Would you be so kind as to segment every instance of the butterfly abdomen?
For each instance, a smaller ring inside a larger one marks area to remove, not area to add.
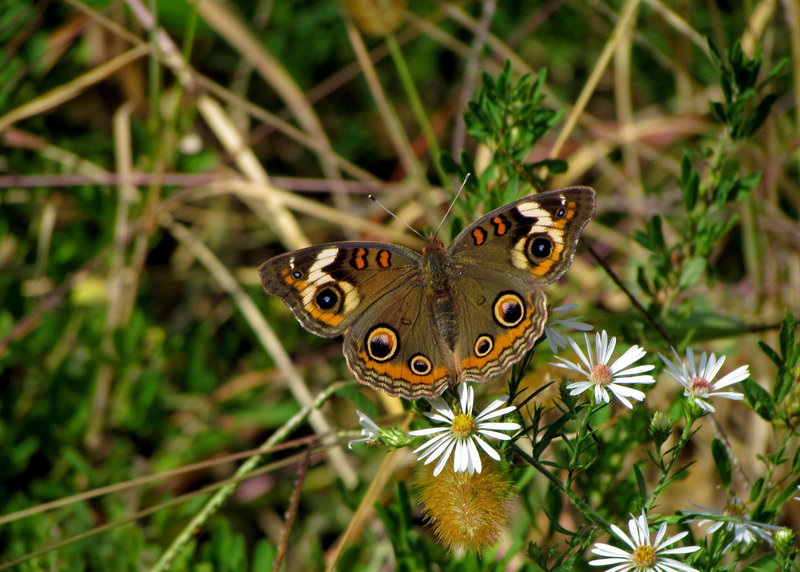
[[[430,305],[438,331],[448,350],[452,353],[456,346],[458,338],[457,306],[454,302],[452,285],[450,279],[452,262],[450,257],[439,242],[430,240],[423,250],[423,264],[425,271],[425,280],[429,293]]]

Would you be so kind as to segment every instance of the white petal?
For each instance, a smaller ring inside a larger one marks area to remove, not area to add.
[[[459,387],[460,393],[460,400],[461,411],[467,414],[471,414],[474,396],[474,392],[473,388],[463,381]]]
[[[354,444],[355,445],[368,442],[371,439],[368,437],[364,438],[351,440],[348,443],[348,449],[352,449]]]
[[[645,397],[645,393],[639,390],[619,384],[615,382],[610,384],[605,387],[617,396],[621,395],[626,397],[630,397],[638,401],[642,401]]]
[[[482,465],[479,453],[472,439],[467,439],[466,442],[467,447],[470,461],[470,468],[474,469],[474,472],[480,473],[482,470]]]
[[[605,329],[602,333],[603,337],[603,350],[602,360],[600,356],[601,352],[601,348],[599,345],[597,348],[598,359],[598,363],[608,364],[616,346],[616,337],[611,338],[609,343],[607,339],[608,337]]]
[[[437,397],[432,400],[428,400],[430,404],[438,413],[449,421],[453,420],[455,416],[450,409],[446,401],[440,397]]]
[[[509,396],[503,396],[492,401],[489,405],[485,407],[477,417],[477,419],[481,419],[495,411],[507,402]],[[516,407],[511,406],[513,410]]]
[[[714,407],[703,399],[697,396],[692,395],[691,398],[694,403],[701,409],[709,413],[713,413],[716,411]]]
[[[594,386],[593,382],[585,381],[579,382],[574,382],[567,385],[565,389],[570,390],[570,395],[576,395]]]
[[[673,559],[668,558],[664,558],[659,560],[659,564],[661,565],[665,572],[670,572],[674,571],[679,572],[699,572],[698,570],[688,565],[682,563]]]
[[[607,566],[619,562],[623,562],[623,563],[606,570],[606,572],[628,572],[634,570],[630,557],[626,560],[614,559],[606,559],[594,560],[587,563],[591,566]]]
[[[620,528],[612,524],[610,528],[612,531],[630,547],[635,550],[637,546],[632,539],[627,536]],[[634,527],[633,532],[638,539],[638,533]],[[631,521],[629,521],[629,528],[632,522],[635,527],[635,521]]]
[[[479,429],[479,433],[485,436],[492,437],[496,439],[502,440],[506,441],[511,439],[511,436],[504,433],[495,432],[495,431]]]
[[[510,431],[514,431],[519,429],[522,427],[518,424],[513,422],[486,422],[478,424],[478,430],[487,430]]]
[[[468,452],[464,440],[460,439],[456,441],[454,453],[454,472],[464,472],[469,466]]]
[[[614,383],[623,384],[650,384],[655,383],[655,377],[648,375],[640,375],[642,376],[624,377],[614,377]]]
[[[408,435],[413,436],[424,436],[444,432],[449,431],[450,427],[430,427],[432,428],[427,428],[410,431],[409,430]]]
[[[436,446],[431,448],[429,452],[424,454],[427,458],[424,463],[426,465],[433,461],[441,455],[448,457],[453,446],[456,440],[452,434],[447,434],[447,435],[437,440]],[[443,452],[447,450],[447,454]]]
[[[360,425],[373,433],[379,433],[380,429],[368,416],[359,410],[357,410],[358,420]]]
[[[591,552],[600,556],[605,556],[615,558],[630,558],[630,554],[623,550],[615,546],[603,543],[595,543],[591,551]],[[631,548],[636,548],[632,544]],[[623,537],[626,537],[623,532]]]
[[[427,456],[443,442],[454,438],[452,434],[448,431],[437,436],[427,441],[418,447],[412,452],[419,455],[421,458]],[[420,454],[427,449],[427,453]]]
[[[725,361],[725,355],[721,356],[718,360],[714,361],[715,355],[712,353],[704,376],[703,377],[710,382],[717,374],[721,368]]]
[[[595,385],[594,392],[595,403],[599,404],[601,401],[606,403],[610,403],[610,397],[607,391],[603,386],[599,385]]]
[[[455,416],[445,417],[437,413],[425,412],[424,415],[430,419],[443,424],[450,425]]]
[[[725,398],[733,400],[740,400],[744,399],[744,395],[740,393],[734,392],[713,392],[708,394],[708,397],[718,397]]]
[[[646,353],[644,349],[638,346],[632,346],[619,358],[609,367],[613,375],[626,368],[646,355]]]
[[[567,343],[565,337],[553,328],[549,326],[545,326],[545,335],[549,346],[552,353],[555,354],[562,348],[566,347]]]
[[[580,360],[584,365],[589,372],[593,367],[591,352],[591,347],[588,341],[588,336],[584,335],[586,342],[587,346],[587,350],[589,353],[589,360],[584,354],[581,350],[577,343],[576,343],[571,339],[567,340],[571,343],[570,344]]]
[[[666,532],[666,523],[662,522],[656,534],[656,536],[653,542],[652,547],[658,552],[659,547],[662,540]],[[667,545],[675,541],[677,536],[677,540],[689,533],[681,533],[681,535],[677,535],[668,539],[664,545]]]
[[[656,367],[653,365],[644,365],[626,369],[623,371],[619,371],[616,375],[617,377],[622,376],[629,376],[653,370]]]
[[[446,464],[451,452],[453,447],[455,444],[455,440],[450,442],[448,450],[442,455],[440,460],[437,464],[434,470],[433,475],[434,477],[439,475],[443,469]],[[428,464],[427,462],[424,464]]]
[[[490,445],[481,439],[478,435],[474,435],[473,438],[485,453],[490,457],[496,461],[500,461],[501,458],[498,452],[493,449]]]
[[[565,369],[569,369],[577,372],[584,376],[589,377],[590,372],[584,369],[579,365],[558,356],[555,356],[555,359],[560,360],[561,363],[557,363],[551,362],[551,365]]]
[[[712,388],[716,390],[741,381],[749,377],[749,373],[748,366],[746,365],[738,368],[732,372],[729,373],[712,385]]]

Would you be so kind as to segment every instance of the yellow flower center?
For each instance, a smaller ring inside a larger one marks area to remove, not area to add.
[[[700,394],[707,394],[710,388],[710,383],[703,377],[694,377],[690,383],[690,387],[693,393]]]
[[[741,520],[747,520],[749,517],[745,511],[745,507],[743,503],[738,502],[734,501],[729,501],[726,505],[724,512],[724,515],[729,517],[734,518]]]
[[[465,438],[471,436],[475,430],[475,423],[473,415],[462,413],[456,415],[451,425],[451,430],[456,437]]]
[[[637,570],[650,569],[656,564],[656,552],[652,546],[644,545],[636,548],[633,553],[631,561]]]
[[[591,371],[591,378],[594,383],[598,385],[606,385],[612,378],[612,374],[610,369],[607,365],[603,364],[596,364]]]

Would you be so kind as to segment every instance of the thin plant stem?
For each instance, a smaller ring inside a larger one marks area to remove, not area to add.
[[[258,452],[246,460],[236,472],[231,482],[218,490],[207,502],[204,506],[190,521],[173,541],[152,569],[152,572],[160,572],[168,569],[176,555],[187,545],[194,535],[206,522],[226,501],[237,488],[241,479],[257,467],[263,456],[264,452]],[[305,407],[291,418],[288,422],[265,441],[261,448],[265,450],[270,448],[287,437],[290,433],[308,418],[312,411],[316,410],[347,382],[332,385],[320,393],[310,406]]]
[[[672,447],[669,461],[664,465],[660,450],[658,454],[661,466],[662,473],[653,491],[647,500],[644,510],[649,513],[656,500],[667,486],[673,481],[673,475],[670,474],[673,466],[679,457],[681,452],[686,445],[697,430],[698,429],[691,429],[696,419],[692,414],[689,414],[678,442]]]
[[[584,514],[591,521],[605,529],[609,529],[610,525],[598,514],[582,499],[571,490],[566,488],[564,484],[554,475],[537,459],[530,455],[515,443],[513,445],[515,452],[525,459],[525,461],[534,467],[542,474]]]
[[[385,38],[391,56],[406,94],[418,123],[422,134],[426,141],[431,158],[441,183],[445,186],[449,186],[449,179],[440,164],[439,158],[441,154],[439,145],[428,118],[423,104],[397,40],[394,35],[388,34]]]

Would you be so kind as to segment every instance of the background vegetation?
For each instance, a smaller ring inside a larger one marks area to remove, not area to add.
[[[661,515],[784,487],[797,472],[798,378],[794,323],[789,319],[779,340],[778,327],[788,311],[800,317],[800,9],[794,0],[729,2],[579,0],[386,3],[373,13],[369,0],[297,2],[0,0],[0,568],[134,570],[172,562],[173,570],[269,569],[277,560],[285,570],[350,569],[427,566],[454,569],[548,568],[549,550],[584,523],[530,466],[508,455],[515,494],[509,531],[481,558],[451,554],[436,543],[415,502],[414,461],[407,449],[347,448],[359,407],[386,425],[406,420],[403,403],[354,384],[335,341],[305,333],[278,299],[264,295],[255,269],[260,262],[286,250],[333,240],[367,238],[419,246],[419,241],[365,198],[370,192],[417,229],[436,226],[463,171],[474,176],[450,223],[453,229],[537,184],[548,190],[579,183],[598,189],[598,214],[585,233],[586,241],[564,281],[547,289],[551,304],[578,303],[585,322],[656,352],[687,344],[728,355],[726,369],[749,364],[748,403],[723,402],[682,451],[681,464],[696,463],[658,499]],[[621,525],[634,508],[634,462],[650,487],[660,476],[642,448],[651,411],[666,411],[681,424],[678,385],[660,380],[647,397],[648,408],[625,418],[616,406],[604,423],[615,432],[574,486],[604,517]],[[536,389],[562,377],[541,345],[522,384]],[[723,435],[737,471],[731,479],[720,478],[709,444]],[[778,524],[800,529],[799,503],[773,504],[763,513]],[[258,468],[236,487],[232,478],[245,459]],[[559,397],[556,383],[536,399],[546,409]],[[219,486],[231,493],[209,512],[205,503]],[[174,554],[167,552],[176,537],[186,540]],[[323,407],[309,415],[306,408],[317,398]]]

